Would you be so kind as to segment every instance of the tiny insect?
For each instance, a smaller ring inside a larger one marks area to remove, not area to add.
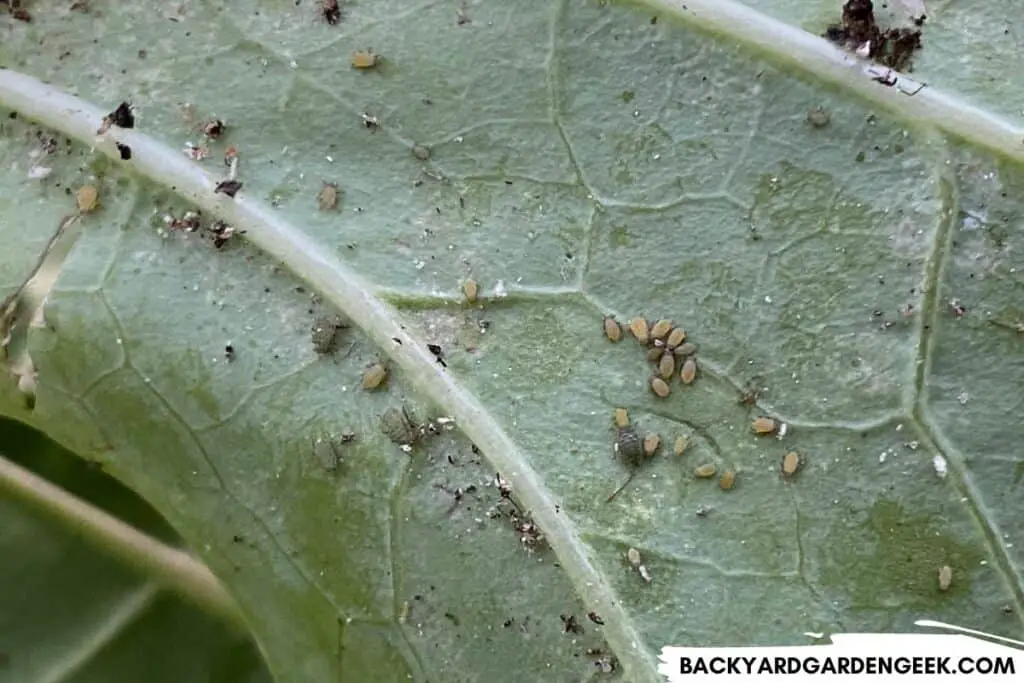
[[[827,111],[820,107],[819,107],[808,110],[806,119],[811,125],[817,128],[822,128],[828,125],[830,121],[830,117]]]
[[[87,185],[80,188],[76,193],[76,202],[79,212],[84,213],[89,213],[95,210],[99,206],[98,195],[98,190],[96,186],[91,185]]]
[[[692,383],[695,379],[697,370],[697,365],[696,361],[693,357],[689,357],[683,364],[680,374],[680,379],[683,384],[688,385]]]
[[[732,489],[734,487],[736,479],[736,472],[733,470],[727,470],[722,475],[719,481],[719,487],[723,490],[727,491]]]
[[[717,466],[713,463],[705,463],[695,468],[694,473],[695,477],[703,479],[714,477],[717,471]]]
[[[803,459],[797,451],[790,451],[784,455],[781,464],[781,471],[784,477],[792,477],[803,467]]]
[[[96,132],[97,135],[101,135],[107,132],[113,126],[117,126],[123,129],[130,129],[134,128],[135,121],[133,108],[129,102],[125,101],[118,105],[116,109],[103,118],[101,126]]]
[[[624,408],[615,410],[616,438],[613,450],[622,458],[630,469],[627,479],[614,491],[608,497],[605,502],[610,502],[623,490],[630,484],[641,464],[645,454],[644,445],[635,428],[630,423],[628,415]]]
[[[313,441],[313,453],[324,469],[330,472],[337,470],[344,460],[343,454],[339,442],[329,435],[317,436]]]
[[[630,565],[635,568],[640,566],[642,559],[640,553],[636,548],[630,547],[627,551],[626,558]]]
[[[669,333],[672,329],[672,322],[669,320],[663,319],[658,321],[651,327],[649,335],[651,339],[658,340],[663,340]]]
[[[622,331],[618,322],[613,317],[605,317],[603,323],[605,336],[612,342],[619,342],[622,337]]]
[[[686,357],[694,355],[697,351],[697,346],[689,341],[673,348],[674,355],[678,357]]]
[[[683,436],[678,436],[675,441],[673,450],[676,456],[682,456],[688,448],[690,444],[689,440]]]
[[[424,145],[414,144],[411,149],[413,156],[422,161],[427,161],[430,157],[430,149]]]
[[[656,434],[648,434],[643,440],[642,448],[645,457],[652,457],[657,451],[660,446],[660,437]]]
[[[118,142],[116,144],[119,154],[121,160],[130,160],[132,157],[132,152],[131,148],[127,145]]]
[[[658,371],[662,378],[667,380],[671,378],[675,370],[675,360],[673,354],[666,350],[662,355],[658,365]]]
[[[647,320],[643,318],[638,318],[631,320],[628,324],[631,332],[640,344],[647,345],[650,339],[649,332],[649,328]]]
[[[946,591],[951,587],[953,576],[953,572],[951,566],[946,565],[941,567],[938,573],[938,583],[940,591]]]
[[[669,386],[662,377],[652,376],[649,381],[650,387],[653,393],[660,398],[665,398],[669,396],[670,392]]]
[[[222,248],[233,236],[236,232],[234,227],[222,221],[214,221],[207,229],[212,235],[214,246],[218,249]]]
[[[469,303],[475,303],[477,300],[479,288],[478,283],[472,279],[466,279],[462,285],[462,291],[464,296]]]
[[[381,431],[394,443],[403,446],[410,447],[418,441],[423,435],[425,430],[417,423],[417,419],[405,405],[399,409],[392,407],[387,410],[381,415],[380,422]]]
[[[760,435],[773,434],[777,428],[777,423],[773,418],[767,417],[758,417],[753,421],[752,426],[753,431]]]
[[[319,9],[322,18],[328,25],[337,25],[341,19],[341,10],[338,0],[320,0]]]
[[[686,333],[684,329],[680,327],[675,327],[669,334],[666,340],[666,346],[674,350],[684,343],[686,338]]]
[[[665,349],[657,346],[652,346],[647,351],[645,355],[646,359],[649,363],[657,364],[665,352]]]
[[[312,326],[311,337],[314,350],[320,355],[329,354],[335,350],[338,331],[348,326],[338,317],[322,316],[315,319]]]
[[[365,112],[359,114],[365,128],[372,130],[376,130],[379,126],[379,119],[376,117]]]
[[[379,60],[378,56],[368,49],[364,51],[357,51],[352,54],[351,59],[351,67],[358,69],[371,69],[378,65]]]
[[[213,119],[203,124],[202,131],[204,135],[212,140],[220,138],[226,130],[226,125],[221,119]]]
[[[229,197],[234,198],[239,190],[242,188],[242,182],[237,180],[230,179],[219,182],[215,188],[215,193],[219,193],[227,195]]]
[[[384,384],[387,378],[387,371],[384,365],[380,363],[375,363],[368,368],[363,375],[362,384],[362,388],[367,391],[376,390]]]
[[[320,211],[328,211],[333,210],[337,207],[340,195],[340,191],[337,184],[325,182],[317,196],[318,205]]]

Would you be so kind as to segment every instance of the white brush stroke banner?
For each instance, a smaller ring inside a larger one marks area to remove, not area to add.
[[[700,648],[665,646],[660,655],[659,672],[671,683],[779,683],[816,683],[828,679],[850,683],[880,683],[883,677],[898,677],[902,680],[936,683],[978,683],[1024,679],[1024,643],[940,622],[918,621],[915,625],[942,628],[970,635],[933,633],[893,634],[832,634],[829,643],[805,646]],[[1013,647],[992,641],[1011,643]]]

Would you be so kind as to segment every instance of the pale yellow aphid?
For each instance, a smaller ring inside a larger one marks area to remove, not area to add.
[[[683,364],[680,374],[680,378],[683,384],[689,385],[695,380],[697,369],[697,365],[696,361],[693,357],[689,357]]]
[[[329,211],[335,209],[338,204],[340,193],[338,186],[334,183],[325,183],[318,194],[317,198],[320,211]]]
[[[656,322],[650,329],[650,339],[662,339],[672,330],[672,322],[669,320],[663,319]]]
[[[619,342],[622,337],[622,331],[618,322],[613,317],[605,317],[603,322],[605,335],[611,342]]]
[[[736,476],[736,472],[733,470],[729,470],[723,473],[719,481],[719,485],[722,490],[731,490],[735,484]]]
[[[686,338],[686,334],[683,328],[677,327],[669,333],[666,343],[667,346],[674,349],[682,344]]]
[[[717,471],[717,466],[713,463],[705,463],[695,468],[694,473],[695,477],[704,479],[713,477]]]
[[[660,446],[660,437],[656,434],[648,434],[643,441],[643,451],[645,456],[649,457],[653,456]]]
[[[368,368],[364,374],[361,387],[365,390],[370,391],[377,389],[385,382],[387,375],[387,371],[383,364],[379,363],[375,363]]]
[[[679,346],[673,348],[673,353],[678,357],[682,357],[691,356],[696,353],[697,349],[696,345],[690,342],[686,342]]]
[[[940,568],[938,575],[938,583],[940,591],[945,591],[949,589],[951,585],[953,577],[952,568],[947,565]]]
[[[629,321],[629,328],[631,332],[639,343],[646,345],[650,340],[648,323],[646,319],[642,318],[637,318]]]
[[[614,412],[614,419],[615,423],[618,428],[627,428],[630,424],[630,419],[627,410],[623,408],[617,408]]]
[[[803,464],[803,460],[799,453],[795,451],[790,451],[784,455],[781,465],[782,474],[787,477],[792,477],[799,471]]]
[[[667,380],[671,378],[674,372],[675,368],[674,356],[669,352],[667,351],[663,353],[658,365],[658,370],[661,377]]]
[[[379,61],[378,56],[368,50],[354,52],[351,57],[351,64],[353,68],[362,69],[369,69],[377,66]]]
[[[637,567],[641,564],[642,560],[640,553],[636,548],[630,547],[627,551],[626,557],[628,561],[633,567]]]
[[[477,299],[479,289],[478,284],[474,279],[466,279],[462,285],[462,291],[466,299],[470,303],[475,303]]]
[[[655,376],[650,377],[650,387],[653,393],[660,398],[666,398],[670,393],[669,385],[661,377]]]
[[[98,190],[96,186],[90,185],[80,187],[76,194],[76,201],[78,209],[81,213],[89,213],[95,210],[99,206],[98,195]]]
[[[685,452],[689,446],[689,441],[685,436],[680,436],[676,438],[674,445],[674,452],[676,456],[682,456]]]
[[[758,417],[753,422],[752,427],[754,432],[760,435],[771,434],[775,432],[777,428],[777,424],[775,420],[769,417]]]
[[[665,352],[664,349],[656,346],[652,346],[647,350],[646,354],[646,358],[648,362],[653,363],[658,363]]]

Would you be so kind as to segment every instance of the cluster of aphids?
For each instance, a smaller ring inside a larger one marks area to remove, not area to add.
[[[694,382],[697,374],[696,344],[687,341],[686,331],[681,327],[675,327],[672,321],[666,319],[650,322],[642,317],[629,321],[628,327],[635,339],[647,349],[646,358],[655,368],[648,380],[649,388],[658,398],[667,398],[671,392],[669,382],[678,374],[681,384],[688,385]],[[604,329],[606,337],[613,342],[621,341],[623,335],[621,325],[613,317],[605,317],[604,322]]]

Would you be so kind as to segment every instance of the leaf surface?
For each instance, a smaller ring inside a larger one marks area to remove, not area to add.
[[[278,680],[381,680],[574,679],[598,674],[588,648],[611,652],[635,680],[654,680],[653,655],[663,644],[803,644],[806,632],[910,630],[915,619],[934,618],[1013,637],[1021,610],[1016,399],[1024,337],[987,319],[1017,320],[1020,149],[1011,117],[1024,83],[993,84],[985,55],[1011,54],[988,15],[968,7],[931,8],[915,76],[932,85],[911,98],[873,82],[795,26],[819,33],[840,15],[838,3],[731,2],[616,6],[590,2],[352,3],[333,27],[306,4],[209,3],[159,11],[38,12],[32,25],[10,27],[0,63],[59,85],[108,110],[127,97],[139,106],[134,166],[148,181],[80,146],[59,144],[52,177],[27,181],[35,128],[4,120],[5,187],[3,283],[14,288],[72,201],[63,189],[98,182],[104,208],[87,216],[29,346],[40,380],[35,409],[27,414],[12,386],[0,395],[5,414],[30,422],[83,456],[101,461],[166,515],[238,596]],[[660,401],[646,388],[650,370],[634,340],[609,344],[600,331],[606,315],[673,319],[699,347],[699,378]],[[160,155],[201,139],[181,115],[180,102],[193,102],[197,120],[218,115],[230,126],[201,165],[219,179],[227,144],[239,151],[240,201],[212,199],[208,179]],[[693,442],[682,459],[664,450],[611,504],[602,502],[628,472],[612,455],[611,412],[625,406],[642,431]],[[379,432],[380,414],[404,401],[422,415],[452,412],[466,436],[448,432],[406,455]],[[183,216],[187,199],[236,224],[267,256],[234,239],[219,250],[196,234],[168,231],[164,216]],[[498,469],[549,537],[554,552],[524,550],[493,480]],[[319,357],[309,341],[310,325],[334,304],[355,321],[334,357]],[[337,471],[326,471],[315,453],[318,435],[356,432]],[[728,493],[691,473],[705,461],[740,472]],[[360,389],[364,368],[384,358],[392,364],[385,391]],[[761,414],[786,422],[785,438],[756,437],[749,426]],[[350,69],[350,52],[370,48],[385,59],[372,71]],[[807,462],[793,482],[779,476],[780,458],[795,449]],[[628,548],[638,548],[654,581],[648,585],[622,558]],[[459,283],[470,276],[481,284],[482,306],[466,305]],[[337,211],[317,209],[323,183],[339,184]],[[955,568],[952,590],[939,593],[936,574],[943,564]],[[815,107],[828,111],[829,125],[815,128],[806,118]],[[566,633],[562,616],[573,615],[586,633]],[[763,389],[754,407],[738,401],[749,388]],[[440,345],[446,365],[437,364],[425,344]],[[936,474],[935,455],[949,463],[945,479]]]

